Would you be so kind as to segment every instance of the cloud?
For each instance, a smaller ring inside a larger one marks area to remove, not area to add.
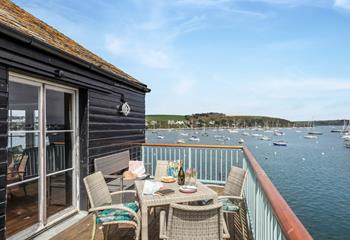
[[[177,80],[179,81],[175,84],[174,91],[177,95],[184,95],[189,94],[193,90],[195,85],[195,81],[191,79],[186,78],[186,79]]]
[[[336,7],[348,10],[350,10],[350,0],[335,0],[334,5]]]
[[[160,48],[146,44],[146,45],[141,42],[128,38],[124,40],[115,36],[107,34],[105,41],[105,47],[107,52],[113,56],[126,58],[130,60],[139,62],[144,65],[153,68],[160,69],[164,69],[170,67],[170,62],[169,57],[166,51]]]

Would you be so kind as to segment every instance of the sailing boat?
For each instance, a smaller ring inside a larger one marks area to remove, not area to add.
[[[349,132],[347,129],[349,125],[349,121],[347,125],[346,126],[346,121],[344,118],[344,122],[343,127],[342,129],[332,129],[331,132],[336,133],[345,133]]]
[[[323,133],[318,131],[314,131],[313,129],[314,127],[314,121],[312,122],[311,131],[308,132],[309,135],[323,135]]]

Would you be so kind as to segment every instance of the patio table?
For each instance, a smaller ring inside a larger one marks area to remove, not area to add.
[[[212,200],[217,203],[217,197],[218,197],[217,193],[208,187],[201,183],[198,180],[196,184],[197,188],[197,192],[193,193],[183,193],[179,191],[179,186],[177,182],[173,183],[163,183],[163,187],[174,190],[175,192],[168,195],[163,196],[153,195],[143,195],[143,189],[145,181],[143,180],[141,181],[135,181],[135,187],[139,201],[141,209],[141,240],[148,240],[148,210],[150,207],[154,207],[168,205],[172,203],[182,203],[194,201],[207,200]]]

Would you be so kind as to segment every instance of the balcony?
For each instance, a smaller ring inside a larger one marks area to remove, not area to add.
[[[144,144],[142,147],[142,159],[152,175],[155,173],[156,160],[183,160],[186,168],[196,168],[198,172],[198,178],[201,182],[206,183],[224,184],[231,166],[237,166],[245,169],[248,173],[247,180],[245,186],[245,208],[242,212],[243,216],[237,216],[241,220],[238,225],[236,219],[228,223],[231,239],[253,239],[262,240],[281,239],[306,240],[312,238],[306,229],[293,212],[254,157],[248,148],[239,146],[194,145],[190,144]],[[91,220],[88,216],[86,219],[56,236],[56,239],[65,239],[69,238],[82,239],[88,238],[91,230]],[[159,220],[155,219],[151,223],[151,231],[150,239],[157,239]],[[118,234],[112,235],[117,239],[127,239],[128,231],[122,237],[119,230]]]

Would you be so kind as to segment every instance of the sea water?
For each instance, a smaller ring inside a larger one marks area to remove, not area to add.
[[[239,139],[244,139],[245,143],[252,152],[262,167],[298,217],[314,238],[323,240],[340,239],[350,239],[350,148],[345,148],[344,143],[339,133],[330,133],[331,127],[317,127],[312,130],[324,133],[316,139],[305,139],[304,137],[310,129],[280,129],[286,134],[282,136],[275,136],[273,132],[268,132],[248,130],[243,131],[245,132],[262,134],[271,138],[271,142],[262,140],[257,137],[242,135],[243,130],[237,133],[230,133],[227,129],[220,130],[207,129],[208,136],[204,136],[202,130],[183,130],[161,131],[162,139],[157,138],[157,133],[146,132],[147,143],[175,143],[180,139],[184,139],[186,143],[225,145],[238,145]],[[273,141],[283,140],[288,143],[287,147],[279,146],[273,146]],[[200,142],[192,142],[188,140],[192,135],[200,137]],[[188,133],[188,136],[181,136],[180,133]]]

